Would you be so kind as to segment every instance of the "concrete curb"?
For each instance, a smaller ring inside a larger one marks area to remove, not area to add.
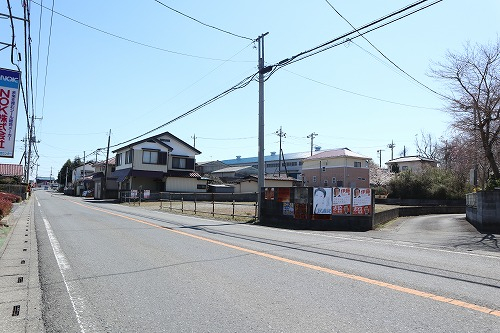
[[[19,204],[15,204],[15,208],[5,220],[12,229],[0,251],[0,332],[14,333],[19,332],[45,332],[42,316],[42,302],[38,268],[38,250],[34,220],[34,199],[31,198]]]

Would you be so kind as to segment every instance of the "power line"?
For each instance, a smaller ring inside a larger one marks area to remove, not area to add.
[[[191,114],[210,104],[223,97],[237,90],[245,87],[252,82],[256,75],[258,75],[258,71],[242,80],[238,83],[232,87],[192,109],[151,130],[148,131],[140,135],[123,142],[110,146],[111,147],[115,147],[131,142],[151,133],[170,124]]]
[[[437,108],[428,107],[406,104],[387,100],[359,93],[351,91],[341,88],[307,77],[300,74],[295,73],[285,69],[285,71],[313,82],[332,88],[341,91],[351,94],[366,98],[383,102],[398,105],[413,108],[415,108],[433,110],[440,110]]]
[[[112,37],[138,45],[152,49],[173,54],[194,58],[201,59],[216,61],[227,61],[229,60],[207,57],[195,55],[174,51],[151,45],[114,34],[95,27],[72,18],[56,11],[52,12],[62,17],[81,25]],[[45,9],[50,10],[50,9],[40,4],[35,1],[31,1],[34,3]],[[237,61],[240,62],[250,62],[248,61]]]
[[[390,59],[379,49],[362,34],[342,15],[338,12],[336,8],[327,0],[325,0],[332,9],[345,21],[358,33],[360,37],[361,37],[367,42],[380,54],[388,61],[400,71],[403,73],[415,82],[420,85],[439,96],[443,97],[445,96],[437,92],[415,78],[404,70],[393,61]],[[359,47],[356,43],[352,42]]]
[[[309,57],[325,51],[331,48],[341,45],[361,36],[381,28],[420,11],[438,3],[444,0],[435,0],[430,4],[421,7],[417,7],[430,0],[422,0],[404,7],[390,14],[384,16],[367,24],[364,25],[359,28],[328,41],[310,49],[299,53],[289,58],[287,58],[273,65],[266,67],[270,69],[270,72],[266,78],[266,80],[279,69],[291,64],[305,59]],[[405,13],[410,10],[413,10],[408,13]]]
[[[50,19],[49,32],[47,49],[46,64],[45,68],[44,85],[42,99],[42,109],[41,113],[43,118],[44,107],[45,103],[46,89],[47,80],[48,72],[49,59],[50,53],[51,40],[53,21],[53,20],[55,0],[52,1],[51,15]]]
[[[239,83],[207,101],[159,126],[140,135],[123,142],[114,145],[109,147],[116,147],[131,142],[151,133],[193,113],[236,90],[247,86],[251,81],[255,80],[255,77],[261,73],[269,73],[266,78],[266,80],[278,69],[311,56],[349,41],[353,38],[357,38],[361,35],[360,31],[371,27],[379,23],[381,24],[363,33],[364,34],[375,30],[392,23],[442,1],[443,0],[435,0],[433,3],[423,7],[418,8],[409,13],[386,22],[385,21],[392,17],[403,13],[429,0],[423,0],[407,6],[391,14],[387,15],[364,26],[354,31],[347,33],[328,42],[322,44],[309,50],[302,52],[290,58],[285,59],[274,65],[260,68],[259,65],[259,72],[253,74],[240,81]],[[317,134],[313,132],[309,137],[312,141]],[[351,38],[347,38],[351,35],[356,33],[358,35]]]
[[[192,17],[177,10],[173,8],[168,6],[160,1],[156,0],[153,0],[156,2],[171,10],[200,24],[213,29],[217,30],[236,37],[249,40],[252,41],[256,41],[256,39],[254,39],[247,37],[235,34],[230,32],[202,22]]]

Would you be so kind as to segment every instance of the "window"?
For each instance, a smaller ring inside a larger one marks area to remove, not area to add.
[[[404,171],[408,170],[408,166],[402,166],[402,171]]]
[[[354,167],[361,168],[361,162],[357,161],[354,162]]]
[[[172,160],[172,167],[174,168],[181,169],[185,169],[186,167],[186,160],[187,159],[183,158],[174,157]]]
[[[332,177],[332,185],[335,185],[336,183],[336,177]]]
[[[120,166],[122,164],[121,159],[122,161],[122,154],[120,153],[119,152],[116,156],[116,166]]]
[[[142,162],[145,164],[158,164],[158,151],[144,150],[143,153]]]
[[[322,166],[322,172],[325,172],[326,171],[326,167],[324,166]]]
[[[173,157],[172,160],[172,168],[179,169],[187,169],[194,170],[194,168],[195,160],[191,158],[185,158],[177,157]]]
[[[324,187],[326,187],[328,186],[328,180],[324,180],[324,185],[323,183]]]
[[[314,175],[312,179],[313,183],[316,183],[317,179],[316,175],[315,177]]]
[[[132,164],[133,158],[133,151],[131,148],[129,151],[125,152],[125,164]]]
[[[197,189],[206,189],[207,187],[207,185],[203,184],[197,184]]]

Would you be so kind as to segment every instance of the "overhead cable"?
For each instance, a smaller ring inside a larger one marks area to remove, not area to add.
[[[56,11],[52,12],[62,17],[81,25],[112,37],[138,45],[159,51],[165,52],[178,55],[194,58],[201,59],[216,61],[229,61],[225,59],[214,58],[195,55],[174,51],[151,45],[114,34],[95,27],[72,18]],[[50,10],[50,9],[40,4],[35,1],[31,1],[34,3],[45,9]]]
[[[140,135],[123,142],[110,146],[111,147],[115,147],[120,146],[138,139],[153,132],[170,124],[193,113],[206,106],[227,95],[237,90],[245,87],[252,82],[254,78],[258,75],[258,71],[242,80],[238,83],[232,87],[212,98],[184,113],[157,127],[144,133]]]
[[[440,94],[415,78],[404,70],[394,62],[390,59],[379,49],[362,34],[341,14],[338,11],[328,0],[325,0],[330,7],[345,21],[358,33],[360,37],[361,37],[372,46],[375,50],[400,71],[403,73],[415,82],[423,87],[436,94],[442,97],[444,97],[444,95]],[[357,45],[357,44],[353,42],[353,43]],[[441,1],[443,0],[438,0]]]
[[[230,32],[202,22],[196,19],[177,10],[171,7],[170,7],[158,0],[153,0],[156,2],[171,10],[200,24],[208,27],[225,33],[239,38],[246,39],[251,41],[255,41],[255,39],[235,34]]]

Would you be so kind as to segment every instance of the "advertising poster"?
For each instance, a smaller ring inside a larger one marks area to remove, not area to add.
[[[355,188],[353,192],[353,206],[352,215],[370,215],[372,210],[371,203],[372,203],[371,192],[371,188]]]
[[[274,200],[274,188],[265,188],[265,200]]]
[[[137,198],[138,196],[138,191],[136,190],[131,190],[130,195],[131,198]]]
[[[313,214],[321,214],[326,215],[324,214],[332,215],[332,188],[316,187],[313,191]]]
[[[304,219],[304,220],[308,218],[307,209],[307,204],[303,203],[295,203],[294,208],[294,218],[297,219]]]
[[[351,188],[342,188],[336,187],[333,189],[332,208],[332,215],[347,215],[351,213]]]
[[[149,199],[150,197],[150,190],[144,190],[143,195],[144,199]]]
[[[284,202],[283,205],[283,215],[286,216],[294,216],[294,204],[289,202]]]
[[[15,136],[16,130],[17,116],[18,102],[19,98],[20,72],[6,69],[0,68],[0,157],[14,157]]]
[[[308,188],[302,187],[298,187],[296,188],[295,189],[294,198],[294,202],[296,203],[307,204],[308,202]]]
[[[277,201],[280,202],[290,202],[290,188],[277,188]]]

